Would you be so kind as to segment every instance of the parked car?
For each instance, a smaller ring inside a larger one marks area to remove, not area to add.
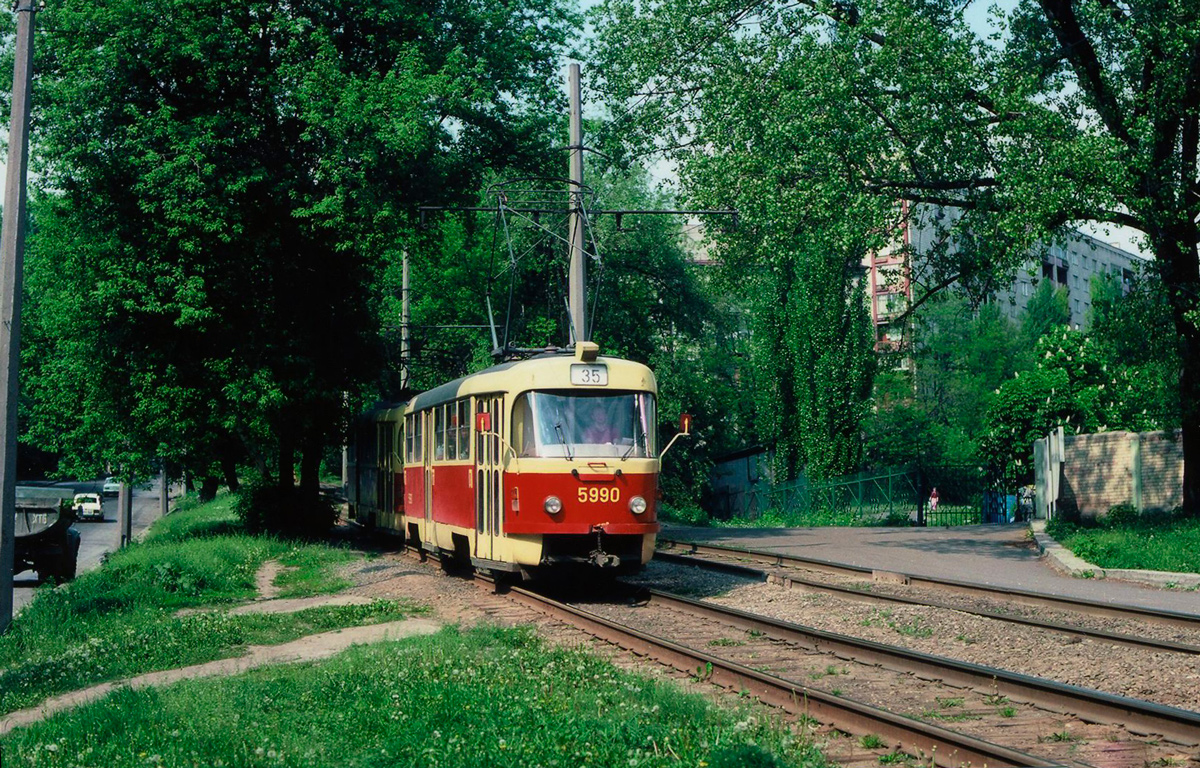
[[[80,520],[87,519],[94,519],[103,522],[105,517],[101,495],[93,493],[82,493],[74,495],[73,507],[76,518]]]
[[[121,482],[116,478],[111,476],[106,478],[102,486],[102,495],[107,497],[110,496],[115,497],[119,495],[121,486]]]

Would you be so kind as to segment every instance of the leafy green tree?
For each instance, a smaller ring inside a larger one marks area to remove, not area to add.
[[[1030,461],[1032,441],[1045,437],[1049,431],[1069,421],[1074,410],[1067,371],[1059,368],[1049,369],[1038,368],[1018,375],[999,389],[987,415],[986,430],[982,443],[982,452],[990,466],[1000,469],[1008,485],[1028,481],[1033,469]]]
[[[420,5],[400,0],[348,4],[248,2],[232,6],[207,0],[122,0],[101,4],[67,0],[41,16],[34,147],[40,190],[38,230],[31,243],[31,283],[51,290],[31,296],[31,437],[68,455],[66,466],[78,472],[108,462],[137,473],[162,456],[201,473],[245,450],[276,483],[286,505],[298,452],[303,495],[314,497],[323,445],[340,438],[346,415],[375,382],[378,365],[382,267],[398,257],[418,204],[456,199],[476,188],[486,169],[532,163],[549,145],[545,107],[560,102],[557,63],[575,18],[554,0],[482,5],[449,0]]]
[[[1147,423],[1155,424],[1159,428],[1172,428],[1180,423],[1179,389],[1176,385],[1181,368],[1179,338],[1173,331],[1170,308],[1160,281],[1153,272],[1136,276],[1127,287],[1113,275],[1097,275],[1092,282],[1092,305],[1089,317],[1089,333],[1099,346],[1109,365],[1123,369],[1142,394],[1140,398],[1147,412]]]
[[[1019,373],[1000,387],[987,412],[983,451],[991,464],[1002,469],[1011,480],[1028,480],[1032,442],[1056,427],[1062,426],[1069,433],[1092,433],[1116,430],[1149,431],[1163,429],[1168,414],[1164,412],[1160,382],[1145,376],[1142,369],[1117,362],[1094,336],[1065,328],[1050,330],[1038,341],[1035,352],[1037,361],[1034,370]]]
[[[805,190],[806,204],[863,193],[951,207],[962,213],[952,226],[962,247],[947,250],[932,261],[928,289],[1005,278],[1023,262],[1029,247],[1082,220],[1121,224],[1140,230],[1152,251],[1181,350],[1182,373],[1178,380],[1185,462],[1184,507],[1200,515],[1200,290],[1198,160],[1200,149],[1200,25],[1196,6],[1189,3],[1022,0],[999,22],[1000,41],[983,41],[965,24],[962,5],[901,0],[714,3],[700,6],[681,0],[645,4],[630,0],[606,0],[597,12],[605,88],[628,115],[626,134],[652,136],[664,147],[679,150],[685,189],[712,186],[702,169],[734,147],[756,146],[764,161],[790,165],[787,190]],[[730,191],[750,191],[765,174],[750,164],[727,176]],[[770,144],[775,137],[802,135],[809,141],[791,146],[802,161]],[[776,188],[766,183],[752,196],[764,204],[777,199]]]
[[[919,463],[929,466],[976,463],[987,413],[996,390],[1017,372],[1033,367],[1033,361],[1015,324],[1003,316],[994,302],[974,307],[958,292],[947,292],[923,304],[914,317],[914,343],[909,351],[914,372],[893,372],[894,388],[876,387],[873,413],[866,425],[866,447],[869,461],[876,466],[892,466]]]
[[[1030,298],[1021,322],[1021,330],[1025,343],[1031,347],[1045,334],[1053,329],[1071,325],[1068,293],[1065,288],[1057,287],[1049,280],[1042,280]]]

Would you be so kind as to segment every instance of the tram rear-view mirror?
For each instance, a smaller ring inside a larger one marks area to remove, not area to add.
[[[690,414],[684,413],[680,415],[679,430],[683,435],[690,435],[693,417]]]
[[[482,433],[487,433],[492,431],[491,413],[478,413],[476,416],[476,431]]]

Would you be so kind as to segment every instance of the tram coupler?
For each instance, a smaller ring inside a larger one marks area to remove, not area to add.
[[[603,530],[598,527],[594,528],[597,538],[597,544],[595,549],[589,553],[588,558],[592,565],[604,569],[617,568],[620,564],[620,560],[619,556],[607,553],[603,550],[602,536]]]

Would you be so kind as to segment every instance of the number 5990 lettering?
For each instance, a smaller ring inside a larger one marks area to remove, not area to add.
[[[620,489],[613,487],[601,487],[593,486],[591,487],[582,487],[578,488],[578,501],[582,502],[603,503],[620,502]]]

